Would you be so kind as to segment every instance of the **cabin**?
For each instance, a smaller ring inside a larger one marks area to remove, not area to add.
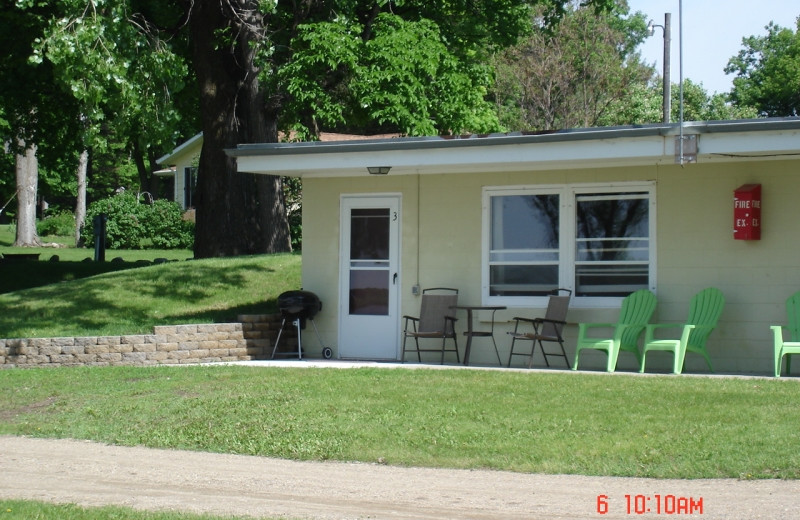
[[[658,297],[653,322],[679,323],[686,319],[690,298],[705,287],[717,287],[727,300],[722,316],[707,345],[715,372],[772,373],[773,350],[770,326],[786,323],[785,300],[800,288],[800,206],[794,197],[800,192],[800,118],[770,118],[753,120],[671,123],[533,133],[388,138],[348,141],[246,144],[230,150],[241,172],[300,177],[303,185],[303,245],[302,288],[319,296],[324,307],[314,320],[323,342],[340,359],[401,361],[403,315],[419,316],[421,290],[432,287],[457,287],[459,305],[505,307],[498,312],[476,311],[477,326],[492,328],[503,365],[507,362],[514,316],[542,317],[551,290],[563,287],[572,291],[566,334],[568,359],[573,360],[578,322],[616,322],[622,298],[636,290],[649,289]],[[489,338],[475,338],[470,364],[499,364]],[[606,355],[601,352],[582,351],[580,369],[605,369]],[[670,371],[671,355],[648,355],[647,371]],[[684,373],[709,371],[703,359],[689,354]],[[312,333],[303,337],[308,356],[318,355],[323,347]],[[639,370],[634,356],[622,352],[617,370]],[[459,334],[467,328],[465,312],[455,309]],[[423,362],[439,363],[439,354],[430,354]]]

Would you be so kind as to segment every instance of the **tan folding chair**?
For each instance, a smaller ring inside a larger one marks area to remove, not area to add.
[[[404,316],[405,321],[403,345],[403,363],[407,352],[416,352],[418,356],[418,361],[421,362],[421,352],[441,352],[441,364],[443,364],[445,352],[455,352],[459,363],[460,359],[454,325],[457,320],[453,316],[458,297],[458,290],[449,288],[430,288],[422,291],[420,317]],[[441,345],[436,348],[421,348],[420,339],[428,340],[441,339]],[[453,349],[447,349],[447,339],[453,339]],[[414,340],[413,346],[407,348],[406,343],[410,337]]]
[[[512,337],[511,351],[509,357],[508,365],[510,368],[512,360],[515,355],[528,357],[528,368],[532,367],[536,343],[538,342],[547,367],[550,367],[548,356],[563,357],[569,369],[570,365],[563,344],[563,331],[572,291],[568,289],[558,289],[549,297],[548,306],[544,318],[531,318],[515,317],[515,326],[514,331],[509,333]],[[517,340],[532,341],[530,350],[525,349],[521,351],[515,350]],[[543,342],[554,342],[559,344],[560,352],[548,352],[544,347]],[[521,323],[529,324],[533,330],[526,332],[519,327]],[[560,295],[559,292],[566,292],[566,295]]]

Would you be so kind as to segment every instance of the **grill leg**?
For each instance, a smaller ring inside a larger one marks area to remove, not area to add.
[[[300,318],[296,318],[293,322],[293,323],[296,327],[297,331],[298,353],[298,359],[302,359],[301,333],[301,322]]]
[[[286,320],[285,316],[284,318],[282,318],[281,324],[277,338],[272,352],[271,359],[274,359],[280,340]]]

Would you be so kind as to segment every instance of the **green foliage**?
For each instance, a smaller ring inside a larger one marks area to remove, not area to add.
[[[153,202],[147,210],[145,222],[147,227],[147,233],[151,240],[150,247],[161,249],[192,249],[194,237],[194,223],[183,219],[180,205],[174,202],[161,199]]]
[[[684,120],[693,121],[731,120],[753,118],[758,116],[757,110],[751,106],[732,104],[728,102],[728,96],[724,94],[717,94],[709,95],[700,84],[695,83],[685,78],[683,85]],[[672,121],[678,121],[680,116],[680,94],[679,85],[673,85],[671,90],[672,98],[671,106],[672,112]]]
[[[41,220],[37,223],[37,233],[40,237],[49,235],[62,236],[74,236],[75,232],[75,216],[70,212],[66,211],[62,211],[47,217]]]
[[[618,6],[608,12],[599,12],[588,7],[573,4],[562,13],[563,19],[553,27],[546,26],[547,12],[543,5],[532,14],[532,26],[539,29],[515,46],[495,54],[492,61],[497,70],[497,79],[492,92],[502,123],[516,130],[545,130],[606,125],[630,124],[649,119],[650,100],[642,98],[640,103],[621,111],[620,107],[625,106],[632,91],[644,89],[654,74],[653,69],[642,63],[635,49],[646,35],[645,17],[639,12],[629,16],[626,8]]]
[[[728,74],[735,73],[731,98],[735,105],[756,107],[761,114],[774,117],[795,116],[800,115],[800,18],[799,16],[796,31],[770,23],[766,28],[767,36],[752,36],[742,39],[743,48],[737,56],[730,59],[725,69]]]
[[[292,43],[294,53],[292,61],[280,69],[279,76],[282,84],[292,98],[283,120],[304,138],[312,134],[307,122],[310,116],[321,126],[331,128],[347,125],[358,127],[377,123],[380,127],[394,129],[406,135],[433,135],[438,133],[489,132],[500,128],[493,110],[484,99],[491,76],[485,66],[459,61],[448,47],[437,25],[430,20],[407,21],[393,14],[380,14],[371,27],[371,39],[361,39],[365,27],[346,19],[302,25],[298,29],[298,35]]]
[[[302,250],[302,179],[294,177],[282,177],[284,199],[287,210],[290,231],[292,251],[298,252]]]
[[[626,97],[612,101],[602,116],[597,121],[598,126],[635,125],[659,122],[663,121],[663,97],[661,93],[662,88],[645,84],[636,84],[631,86]]]
[[[80,103],[89,138],[86,143],[103,148],[105,143],[102,125],[111,124],[121,129],[124,135],[129,136],[146,128],[152,136],[167,139],[178,118],[170,97],[183,88],[187,69],[185,62],[145,27],[131,22],[128,2],[96,0],[88,10],[82,1],[66,7],[64,17],[50,19],[43,37],[37,40],[30,59],[33,64],[43,64],[46,60],[53,68],[55,81]]]
[[[182,6],[169,2],[94,1],[70,0],[46,2],[32,0],[12,2],[0,18],[0,43],[6,52],[0,58],[0,106],[7,110],[8,131],[1,132],[5,139],[22,136],[37,144],[40,169],[39,194],[63,208],[73,207],[77,186],[75,175],[78,153],[89,148],[92,153],[89,194],[94,190],[102,197],[120,186],[148,190],[150,165],[146,164],[172,145],[183,116],[194,122],[196,110],[194,91],[186,88],[190,73],[182,53],[187,52],[186,39],[179,37],[162,39],[157,28],[172,25],[183,12]],[[137,158],[141,172],[134,171],[133,181],[117,179],[110,165],[122,164],[132,157]]]
[[[279,119],[281,129],[294,131],[299,139],[313,138],[322,130],[362,132],[396,132],[407,135],[451,134],[473,132],[484,133],[502,129],[495,110],[486,99],[493,80],[493,72],[486,59],[490,52],[515,43],[519,37],[531,31],[530,10],[532,5],[547,4],[546,23],[554,23],[563,14],[563,7],[571,2],[559,0],[451,0],[447,2],[431,2],[427,0],[402,0],[373,2],[357,1],[325,2],[321,8],[301,12],[289,10],[289,4],[269,3],[274,9],[267,13],[270,28],[293,23],[295,28],[268,38],[258,54],[257,63],[262,65],[260,81],[272,95],[288,94]],[[600,9],[614,7],[612,0],[591,0],[586,3]]]
[[[137,197],[126,192],[92,203],[87,210],[86,225],[84,232],[88,246],[94,245],[94,218],[102,214],[107,215],[106,228],[106,247],[110,249],[139,249],[143,248],[178,249],[192,248],[194,224],[182,219],[182,213],[179,205],[174,202],[159,200],[149,204],[141,203]]]
[[[599,126],[611,126],[627,124],[641,124],[662,122],[663,118],[663,86],[659,81],[657,85],[636,84],[632,86],[626,97],[615,101],[598,121]],[[683,117],[684,121],[709,121],[746,119],[758,117],[757,111],[752,107],[745,107],[734,105],[728,101],[728,96],[724,94],[709,95],[701,85],[685,78],[684,83]],[[670,89],[671,97],[671,122],[680,121],[680,89],[678,84],[673,84]]]
[[[110,249],[138,249],[145,236],[144,213],[144,206],[132,195],[122,193],[117,195],[93,202],[87,209],[86,224],[84,230],[87,246],[94,246],[95,222],[95,217],[99,217],[103,214],[107,216],[105,245]]]

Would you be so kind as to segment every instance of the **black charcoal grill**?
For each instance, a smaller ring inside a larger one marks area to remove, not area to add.
[[[273,359],[278,355],[294,356],[294,352],[277,353],[278,348],[282,334],[287,323],[291,323],[296,329],[298,346],[297,353],[298,359],[302,359],[301,329],[306,328],[306,322],[310,319],[321,346],[322,342],[315,324],[313,318],[322,308],[322,303],[316,294],[310,291],[294,290],[280,294],[277,301],[282,318],[280,328],[272,354]],[[328,360],[332,354],[331,349],[323,346],[322,355]]]

